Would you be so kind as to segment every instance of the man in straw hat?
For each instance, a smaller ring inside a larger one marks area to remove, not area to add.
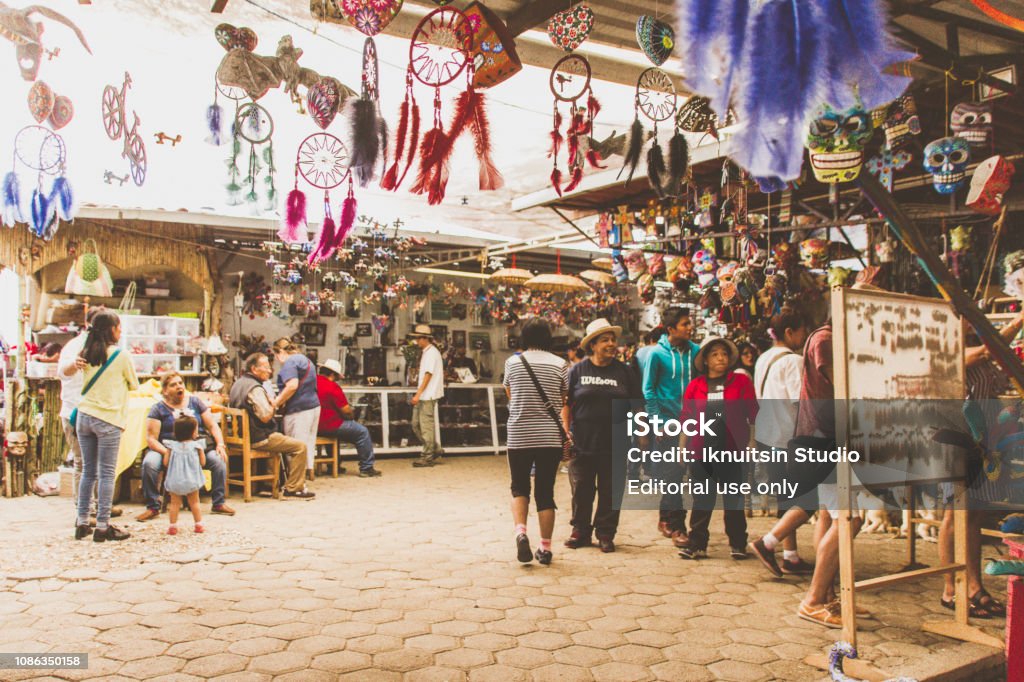
[[[433,342],[433,338],[429,325],[417,324],[410,336],[422,351],[419,366],[417,383],[418,389],[411,401],[413,406],[412,425],[415,434],[423,442],[423,450],[420,458],[413,462],[414,467],[430,467],[436,464],[442,453],[440,446],[436,439],[436,404],[444,395],[444,375],[443,360],[440,352]]]
[[[318,427],[318,435],[329,437],[355,445],[359,459],[359,477],[366,478],[381,476],[381,472],[375,469],[375,457],[373,441],[366,427],[356,421],[354,411],[338,381],[342,378],[342,369],[338,360],[332,358],[318,364],[317,390],[321,405]]]

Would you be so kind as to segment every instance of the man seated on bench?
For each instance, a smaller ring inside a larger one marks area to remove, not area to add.
[[[366,427],[355,421],[355,415],[341,386],[337,383],[341,378],[341,365],[336,359],[329,359],[319,364],[317,380],[317,389],[321,405],[318,435],[354,444],[359,457],[359,476],[364,478],[381,476],[381,472],[374,468],[375,458],[372,439]]]
[[[235,511],[225,503],[227,468],[226,464],[227,456],[222,432],[210,408],[196,396],[187,396],[183,378],[177,373],[167,373],[161,378],[161,400],[155,403],[148,414],[147,423],[148,448],[142,461],[142,486],[147,509],[136,517],[136,521],[147,521],[159,515],[162,506],[158,482],[160,473],[163,469],[163,458],[168,449],[162,441],[173,440],[173,424],[179,416],[189,416],[195,418],[199,425],[200,440],[205,440],[206,460],[205,468],[211,472],[212,513],[234,515]]]
[[[243,374],[233,383],[229,396],[229,407],[246,411],[248,415],[250,441],[252,449],[267,452],[284,454],[287,458],[288,475],[284,490],[285,497],[308,499],[315,497],[315,493],[307,490],[305,486],[307,447],[304,442],[284,435],[279,431],[275,417],[273,403],[263,384],[271,377],[273,372],[268,356],[262,353],[253,353],[244,360]]]

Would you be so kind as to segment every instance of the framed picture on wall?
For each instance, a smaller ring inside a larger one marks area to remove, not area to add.
[[[439,344],[443,344],[447,342],[448,332],[448,327],[445,325],[432,325],[430,327],[433,339]]]
[[[456,348],[465,348],[466,346],[467,339],[465,330],[454,330],[451,332],[452,346]]]
[[[469,337],[470,349],[477,350],[490,351],[491,349],[490,334],[486,332],[470,332]]]
[[[356,337],[372,337],[372,323],[356,323]]]
[[[314,346],[321,347],[326,345],[327,325],[322,323],[302,323],[300,326],[300,333],[304,338],[307,346]]]

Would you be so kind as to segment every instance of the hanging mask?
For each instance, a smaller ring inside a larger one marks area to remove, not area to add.
[[[909,143],[913,136],[920,134],[921,130],[920,121],[916,107],[916,103],[911,95],[905,95],[898,98],[890,105],[885,119],[882,125],[886,140],[886,145],[890,150],[895,151]]]
[[[966,139],[959,137],[945,137],[930,142],[924,149],[925,158],[923,164],[924,169],[933,176],[933,184],[936,191],[941,194],[951,194],[956,192],[965,182],[967,166],[970,160],[970,148]]]
[[[778,267],[784,270],[788,270],[797,264],[799,256],[793,243],[787,242],[779,242],[773,249],[775,261]]]
[[[970,250],[972,239],[972,228],[959,225],[950,231],[950,250],[953,252],[964,252]]]
[[[739,268],[738,262],[729,262],[720,266],[717,271],[717,278],[722,285],[731,284]]]
[[[1014,165],[1001,156],[993,156],[981,162],[975,170],[971,180],[970,187],[966,203],[967,207],[981,214],[994,216],[999,214],[1002,206],[1004,196],[1010,186],[1012,177],[1015,171]]]
[[[658,253],[650,253],[646,255],[646,259],[648,272],[655,277],[660,277],[665,275],[666,269],[664,258],[664,254]]]
[[[694,254],[692,260],[694,272],[697,276],[698,281],[701,286],[709,286],[714,284],[716,280],[715,274],[717,270],[717,259],[714,253],[707,249],[701,249]]]
[[[965,139],[971,146],[982,147],[989,145],[992,137],[993,128],[992,105],[986,104],[962,102],[953,107],[950,118],[950,127],[954,136]]]
[[[813,269],[820,269],[825,267],[828,262],[828,242],[822,239],[816,238],[811,238],[800,243],[799,251],[801,260],[806,267]]]
[[[637,281],[639,277],[647,272],[647,267],[643,252],[639,250],[631,250],[625,254],[625,262],[630,281]]]
[[[834,266],[829,269],[827,275],[827,282],[830,287],[841,287],[846,286],[849,281],[852,274],[851,270],[847,268],[838,266]]]
[[[811,123],[806,145],[809,151],[813,172],[818,181],[831,184],[851,181],[857,178],[863,164],[863,151],[873,132],[870,115],[860,106],[852,107],[844,111],[838,112],[826,106],[822,115]]]
[[[875,251],[877,259],[881,263],[894,263],[897,245],[897,242],[891,239],[885,239],[875,245]]]
[[[637,292],[640,298],[645,301],[653,300],[654,296],[654,277],[648,273],[645,274],[641,275],[637,281]]]
[[[739,295],[737,285],[732,281],[725,283],[721,283],[720,291],[722,303],[725,306],[742,304],[742,300]]]

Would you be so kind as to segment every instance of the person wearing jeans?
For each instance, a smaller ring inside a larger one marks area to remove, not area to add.
[[[368,429],[354,419],[355,415],[341,386],[337,383],[341,378],[342,367],[336,359],[329,359],[319,364],[319,372],[317,378],[317,389],[321,405],[321,409],[317,435],[329,437],[355,445],[359,459],[359,476],[364,478],[377,477],[382,474],[375,467],[374,445]]]
[[[411,336],[422,351],[419,365],[418,380],[418,389],[411,401],[413,406],[412,427],[415,434],[421,441],[423,445],[422,453],[419,459],[413,462],[414,467],[430,467],[436,464],[443,452],[436,438],[436,404],[444,395],[444,378],[443,362],[440,352],[433,343],[432,333],[429,326],[421,324],[415,327]]]
[[[84,369],[82,399],[78,406],[75,424],[83,461],[83,474],[79,485],[75,539],[82,539],[90,533],[89,510],[93,487],[98,482],[97,522],[93,537],[95,542],[124,540],[130,537],[128,533],[109,524],[111,512],[121,436],[127,421],[126,410],[129,392],[138,388],[138,381],[127,353],[121,353],[117,347],[121,334],[120,320],[115,313],[104,311],[95,316],[80,357]]]

